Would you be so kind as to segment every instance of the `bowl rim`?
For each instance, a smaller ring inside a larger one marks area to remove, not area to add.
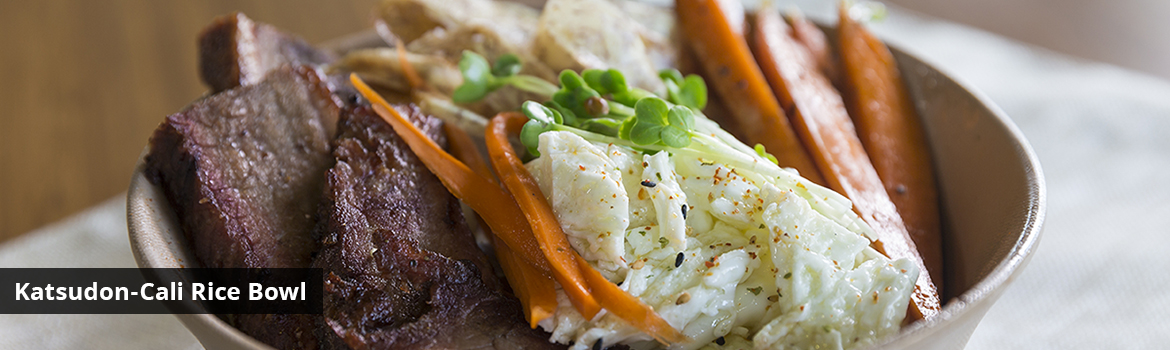
[[[965,291],[947,302],[937,316],[922,322],[916,322],[902,328],[897,336],[885,340],[872,349],[898,349],[917,343],[944,328],[943,325],[961,321],[984,303],[994,303],[1004,291],[1007,285],[1016,278],[1030,261],[1042,235],[1047,209],[1047,187],[1039,159],[1027,138],[1001,108],[980,90],[975,88],[967,80],[936,64],[919,53],[897,44],[885,41],[901,67],[908,60],[931,69],[950,80],[957,86],[976,100],[993,117],[993,121],[1006,131],[1012,141],[1017,155],[1023,162],[1028,193],[1027,208],[1021,233],[1004,258],[981,279]],[[902,72],[904,78],[908,72]]]
[[[1028,193],[1027,208],[1021,233],[1004,258],[981,279],[961,294],[947,301],[938,316],[902,327],[896,335],[876,344],[870,349],[898,349],[918,344],[951,324],[984,314],[977,309],[987,303],[994,303],[1003,292],[1007,284],[1016,278],[1031,259],[1040,240],[1047,209],[1047,189],[1039,159],[1024,135],[1005,113],[987,96],[964,79],[943,68],[919,54],[894,43],[886,42],[899,64],[904,67],[906,62],[928,67],[952,82],[972,97],[992,116],[991,120],[1006,131],[1019,159],[1023,162]],[[147,203],[150,196],[143,191],[155,191],[161,195],[161,188],[147,180],[144,171],[144,159],[149,150],[149,143],[139,156],[127,194],[127,217],[129,241],[137,264],[140,268],[184,267],[175,261],[174,252],[164,247],[145,244],[139,237],[140,233],[150,232],[161,233],[159,226],[138,220],[146,218],[141,211],[156,206],[170,211],[156,215],[175,215],[165,197],[158,203]],[[271,347],[249,336],[212,314],[174,314],[206,347],[206,340],[218,333],[227,341],[255,349],[272,349]],[[351,48],[368,47],[372,40],[381,40],[371,29],[343,36],[323,43],[321,47],[336,52]],[[163,249],[171,256],[157,256],[149,253]],[[152,230],[145,227],[156,226]],[[908,72],[902,72],[904,78]]]

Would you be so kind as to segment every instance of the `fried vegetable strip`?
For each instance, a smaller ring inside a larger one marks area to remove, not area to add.
[[[923,127],[904,85],[892,55],[886,46],[863,26],[855,22],[842,10],[838,33],[841,56],[844,69],[843,87],[845,91],[846,103],[856,124],[858,134],[885,186],[886,191],[894,202],[932,275],[941,287],[943,260],[938,195],[930,150]]]
[[[882,183],[857,135],[839,94],[819,70],[811,53],[793,37],[791,29],[775,11],[762,10],[757,16],[755,36],[756,52],[764,72],[783,103],[792,110],[792,122],[804,143],[810,150],[829,187],[847,196],[854,203],[854,210],[875,230],[874,248],[893,259],[906,258],[918,264],[921,270],[912,299],[912,317],[930,317],[939,310],[939,297],[930,275],[894,204],[888,196]]]
[[[737,12],[735,17],[724,11],[724,7],[737,6],[722,0],[679,0],[676,4],[676,10],[687,40],[700,60],[710,82],[732,113],[741,129],[740,133],[746,136],[748,144],[760,143],[778,159],[779,165],[797,169],[802,176],[819,184],[825,184],[824,180],[790,124],[754,59],[739,27],[735,23],[743,23],[742,12]]]
[[[525,316],[529,323],[531,328],[536,328],[538,323],[553,315],[557,306],[554,279],[546,273],[524,262],[522,257],[491,233],[496,255],[515,294],[521,302],[523,307]],[[486,164],[481,154],[468,134],[461,129],[450,124],[444,124],[444,128],[448,137],[449,147],[456,157],[462,161],[477,174],[489,180],[494,179],[490,169]],[[490,233],[490,229],[480,216],[481,226]]]
[[[650,307],[607,280],[571,247],[551,207],[548,203],[535,180],[520,161],[508,139],[508,135],[518,135],[528,118],[518,113],[501,113],[490,121],[486,138],[492,163],[508,189],[512,191],[533,228],[546,251],[552,250],[556,252],[553,265],[577,266],[584,282],[602,307],[665,345],[687,340],[685,336],[673,328]],[[592,319],[596,312],[582,315],[587,319]]]
[[[584,315],[591,317],[601,308],[589,293],[574,259],[561,256],[565,252],[558,252],[551,246],[545,245],[533,234],[532,227],[511,195],[493,182],[475,173],[464,164],[443,150],[394,109],[355,74],[351,74],[350,81],[371,103],[375,111],[385,120],[416,154],[428,169],[434,173],[451,193],[474,209],[487,223],[496,237],[522,255],[526,262],[541,270],[549,271],[561,286],[575,307]],[[567,259],[572,265],[564,264]]]

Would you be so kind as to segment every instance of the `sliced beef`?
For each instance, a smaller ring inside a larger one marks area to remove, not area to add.
[[[276,70],[263,82],[226,91],[196,102],[183,111],[168,117],[151,138],[151,150],[146,159],[148,175],[165,188],[201,263],[207,267],[307,267],[315,246],[312,233],[314,217],[324,184],[321,174],[333,164],[329,143],[334,134],[339,110],[329,92],[310,69],[289,67]]]
[[[336,165],[327,173],[326,214],[324,225],[323,246],[313,264],[325,270],[325,320],[338,336],[353,348],[394,348],[399,349],[554,348],[559,346],[549,343],[547,334],[528,328],[517,300],[505,295],[487,274],[489,266],[468,229],[457,201],[425,167],[394,132],[367,107],[357,107],[343,114],[335,147]],[[423,115],[412,106],[399,109],[436,141],[444,143],[440,121]]]
[[[183,111],[168,117],[151,138],[151,150],[146,159],[146,175],[164,188],[199,261],[204,267],[221,268],[248,267],[308,267],[319,242],[312,236],[324,184],[323,173],[334,163],[330,151],[330,141],[335,133],[339,110],[330,93],[312,69],[302,66],[277,68],[262,82],[225,91],[196,102]],[[318,348],[317,333],[322,329],[319,317],[307,315],[232,315],[226,319],[249,335],[278,348]]]
[[[307,65],[316,66],[333,61],[336,57],[326,52],[315,48],[299,38],[282,32],[274,27],[266,24],[254,22],[242,13],[233,13],[218,18],[201,33],[199,39],[199,62],[201,78],[215,93],[238,86],[254,84],[262,80],[268,72],[283,65]]]

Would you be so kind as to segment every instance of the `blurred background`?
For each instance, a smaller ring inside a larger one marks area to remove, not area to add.
[[[326,2],[304,0],[118,1],[50,0],[46,1],[0,1],[0,169],[0,242],[74,213],[125,191],[134,165],[151,132],[164,116],[179,110],[205,91],[196,74],[195,40],[200,29],[218,15],[238,10],[316,43],[369,27],[369,14],[376,0],[338,0]],[[1170,24],[1162,19],[1170,8],[1170,2],[1157,0],[891,0],[887,3],[975,27],[1038,46],[1089,59],[1110,63],[1170,79],[1170,40]],[[837,1],[803,0],[797,2],[832,7]]]

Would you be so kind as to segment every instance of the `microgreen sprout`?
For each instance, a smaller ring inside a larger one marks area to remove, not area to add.
[[[511,54],[502,55],[496,59],[495,65],[490,65],[485,57],[470,51],[464,51],[458,66],[464,81],[454,92],[452,98],[456,103],[467,103],[481,100],[488,94],[505,85],[510,85],[518,89],[543,96],[550,96],[558,89],[555,85],[534,76],[519,74],[522,64],[518,56]]]
[[[466,50],[458,65],[465,81],[456,90],[453,97],[456,102],[465,103],[477,101],[506,84],[547,97],[544,103],[529,101],[522,105],[521,110],[530,120],[522,130],[520,139],[531,155],[538,156],[539,134],[552,130],[585,131],[626,141],[648,152],[656,152],[666,148],[681,148],[690,145],[695,127],[695,117],[707,103],[707,90],[703,79],[695,75],[684,76],[677,70],[665,70],[659,73],[667,88],[667,96],[661,97],[648,91],[628,85],[623,74],[615,69],[586,69],[579,74],[571,70],[563,70],[558,77],[559,87],[535,77],[520,74],[522,63],[518,56],[508,54],[498,57],[494,65],[490,65],[484,57]]]
[[[702,78],[696,75],[690,75],[685,77],[676,69],[668,69],[660,72],[659,74],[667,88],[668,97],[670,101],[676,104],[686,106],[698,111],[702,110],[706,106],[707,100],[707,90],[705,82]]]

